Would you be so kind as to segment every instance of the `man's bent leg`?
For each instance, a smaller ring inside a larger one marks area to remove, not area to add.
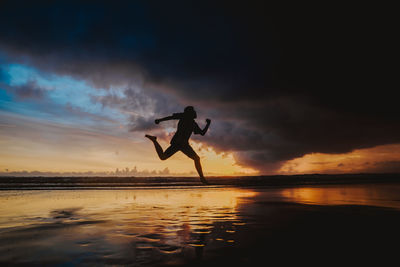
[[[167,148],[165,152],[164,152],[162,148],[156,139],[156,137],[155,136],[145,135],[145,137],[146,137],[152,141],[155,147],[156,151],[158,155],[161,160],[165,160],[170,157],[179,150],[178,149],[178,148],[174,146],[171,146]]]
[[[167,159],[177,152],[178,150],[179,152],[179,147],[178,147],[174,145],[170,145],[165,151],[163,155],[163,158],[160,159],[165,160]]]

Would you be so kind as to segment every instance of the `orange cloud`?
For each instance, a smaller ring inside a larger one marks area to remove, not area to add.
[[[391,144],[362,149],[358,149],[348,153],[337,154],[312,153],[285,162],[277,172],[281,174],[316,173],[349,173],[372,172],[400,172],[400,144]]]

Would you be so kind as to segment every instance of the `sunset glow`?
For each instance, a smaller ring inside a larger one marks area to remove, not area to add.
[[[83,128],[79,129],[71,126],[30,118],[26,116],[3,113],[5,119],[0,126],[0,142],[2,149],[0,153],[0,172],[4,174],[11,172],[20,172],[24,171],[31,172],[77,172],[114,172],[117,168],[121,170],[137,168],[137,175],[152,176],[159,174],[165,175],[192,176],[196,175],[194,166],[192,161],[180,152],[173,156],[167,161],[159,161],[152,145],[147,139],[139,137],[133,139],[130,135],[120,136],[114,134],[126,131],[125,127],[116,129],[114,133],[102,133],[89,128]],[[257,174],[256,170],[240,166],[235,160],[232,153],[217,153],[212,147],[193,141],[192,145],[202,159],[206,175],[248,175]],[[166,149],[169,145],[166,141],[161,141],[161,145]],[[169,172],[160,173],[167,168]]]
[[[282,174],[316,173],[339,173],[380,172],[396,172],[399,166],[398,162],[400,161],[400,147],[399,143],[394,145],[386,145],[365,149],[358,149],[348,153],[338,154],[332,154],[314,153],[305,155],[302,157],[285,162],[278,172]]]

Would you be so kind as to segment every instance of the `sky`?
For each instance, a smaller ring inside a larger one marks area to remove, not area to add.
[[[199,127],[204,127],[206,118],[213,120],[206,136],[193,136],[191,143],[200,156],[205,175],[239,175],[325,173],[400,172],[400,116],[395,90],[398,86],[394,68],[390,68],[397,60],[394,11],[366,4],[360,5],[281,5],[264,2],[198,1],[99,1],[93,2],[71,1],[1,1],[0,10],[0,174],[16,172],[63,173],[69,172],[115,174],[117,169],[140,175],[196,175],[192,160],[179,153],[166,161],[159,160],[150,141],[144,138],[145,133],[156,135],[165,149],[176,128],[176,120],[154,125],[154,119],[180,112],[189,104],[196,108]]]

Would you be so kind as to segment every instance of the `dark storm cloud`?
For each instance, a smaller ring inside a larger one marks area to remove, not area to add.
[[[197,107],[201,116],[214,118],[209,137],[202,138],[218,149],[236,151],[238,160],[263,170],[286,160],[312,152],[339,153],[376,145],[400,142],[400,125],[397,99],[392,92],[394,71],[386,67],[394,58],[392,53],[396,47],[393,34],[394,14],[383,14],[377,6],[289,6],[281,7],[265,3],[237,4],[231,2],[145,1],[132,3],[122,1],[114,5],[99,2],[95,5],[66,2],[41,5],[28,2],[24,5],[14,3],[4,4],[0,12],[0,48],[10,61],[18,60],[46,70],[87,80],[97,87],[107,88],[113,86],[140,83],[146,90],[141,96],[133,90],[124,91],[124,98],[109,95],[97,100],[104,105],[116,105],[128,113],[139,109],[157,116],[176,112],[175,105],[181,108],[187,103]],[[151,130],[152,118],[133,115],[130,122],[132,130]]]
[[[129,130],[134,132],[139,131],[146,131],[155,130],[160,127],[154,123],[155,116],[168,115],[178,111],[176,109],[184,109],[172,99],[166,95],[161,95],[149,89],[145,93],[142,89],[135,87],[128,87],[123,90],[122,95],[111,91],[107,94],[102,96],[92,96],[92,101],[95,103],[101,103],[103,107],[108,107],[119,110],[121,113],[129,115],[127,125]]]
[[[130,119],[129,130],[132,131],[148,131],[153,130],[158,128],[155,124],[153,118],[146,118],[139,116],[131,116]]]
[[[46,96],[48,90],[38,85],[36,81],[34,80],[29,80],[22,84],[11,86],[7,84],[7,81],[9,77],[4,75],[3,79],[2,80],[1,73],[1,68],[0,70],[0,89],[2,89],[8,91],[11,95],[15,95],[19,100],[29,99],[36,100],[43,100]]]
[[[17,97],[23,99],[27,98],[34,99],[42,99],[45,95],[47,90],[42,88],[41,87],[37,85],[35,81],[29,81],[26,83],[18,86],[14,86],[10,89],[7,85],[7,88],[13,91]]]

